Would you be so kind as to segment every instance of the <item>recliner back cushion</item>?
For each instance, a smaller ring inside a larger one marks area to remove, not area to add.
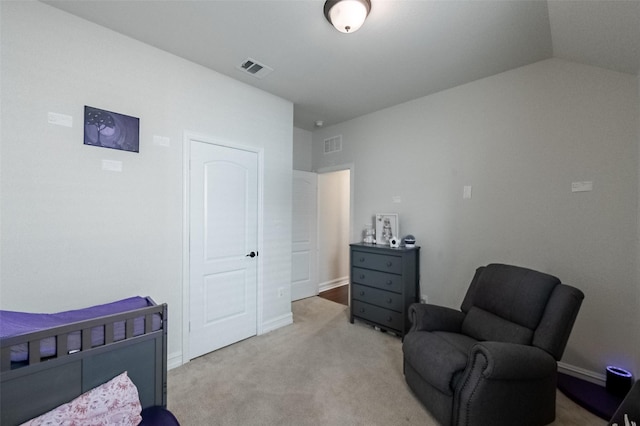
[[[464,333],[479,340],[492,340],[516,343],[531,344],[533,333],[541,319],[548,301],[554,288],[561,283],[559,279],[550,275],[528,269],[510,265],[491,264],[477,270],[473,280],[463,302],[461,310],[467,314],[463,323],[462,329]]]

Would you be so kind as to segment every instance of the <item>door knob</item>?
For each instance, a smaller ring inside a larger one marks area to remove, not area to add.
[[[253,251],[251,252],[244,257],[249,257],[253,258],[257,256],[257,252],[253,252]]]

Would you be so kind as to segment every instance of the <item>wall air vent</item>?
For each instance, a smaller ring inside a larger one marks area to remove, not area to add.
[[[273,71],[273,68],[258,62],[250,58],[248,58],[236,67],[242,71],[259,79],[262,79]]]
[[[324,140],[324,154],[332,153],[341,151],[342,149],[342,135],[338,135]]]

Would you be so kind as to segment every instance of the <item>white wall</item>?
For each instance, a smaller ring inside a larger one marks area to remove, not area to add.
[[[293,130],[293,170],[309,171],[308,172],[312,171],[312,133],[306,130],[294,127]]]
[[[159,302],[170,304],[169,356],[178,358],[182,350],[182,281],[183,135],[185,130],[201,133],[218,139],[264,149],[264,190],[263,278],[263,323],[273,324],[292,315],[288,298],[277,298],[277,288],[291,285],[291,197],[293,108],[291,103],[38,2],[1,2],[2,65],[1,226],[1,274],[0,305],[3,309],[50,312],[87,306],[134,295],[149,295]],[[140,154],[83,145],[83,105],[115,111],[140,118]],[[73,117],[73,128],[47,124],[47,112],[65,113]],[[122,161],[122,173],[100,170],[102,159]],[[170,138],[169,148],[152,144],[154,134]]]
[[[607,363],[633,368],[639,352],[633,338],[640,328],[638,297],[638,139],[639,125],[638,81],[637,77],[552,58],[313,132],[313,170],[331,165],[322,153],[324,137],[343,134],[343,149],[332,162],[356,164],[353,224],[366,224],[376,212],[398,211],[402,235],[415,234],[421,250],[421,289],[431,302],[459,308],[476,267],[492,262],[510,263],[548,272],[583,290],[586,297],[563,359],[569,365],[603,376]],[[571,193],[571,182],[593,180],[593,192]],[[464,201],[462,195],[464,185],[472,185],[472,198]],[[352,241],[360,240],[360,226],[352,230]],[[402,203],[392,203],[392,196],[401,196]]]
[[[348,283],[349,273],[349,249],[348,245],[350,241],[349,229],[350,223],[350,170],[342,170],[333,172],[318,174],[318,277],[320,291]]]

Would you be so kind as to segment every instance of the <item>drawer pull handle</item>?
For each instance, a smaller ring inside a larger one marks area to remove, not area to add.
[[[365,260],[364,256],[363,258],[362,256],[359,260],[360,262],[364,262]]]
[[[364,308],[360,308],[360,313],[364,313],[365,311],[365,309]]]
[[[365,295],[365,292],[364,291],[360,291],[360,295],[363,296]]]
[[[390,322],[392,322],[392,317],[388,317],[387,321]]]
[[[391,285],[393,283],[392,280],[387,280],[386,284],[389,285]]]
[[[389,298],[387,302],[390,304],[394,301],[393,300],[392,298]]]
[[[364,273],[363,275],[362,273],[360,276],[360,279],[364,279],[365,277]]]
[[[387,262],[387,267],[390,267],[394,264],[390,261]]]

